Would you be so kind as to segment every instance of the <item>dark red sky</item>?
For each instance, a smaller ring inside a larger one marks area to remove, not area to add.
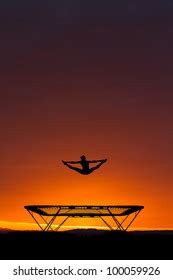
[[[172,1],[125,1],[118,3],[114,1],[80,1],[50,1],[31,1],[27,3],[7,0],[0,3],[0,30],[1,34],[0,55],[0,74],[1,78],[0,89],[1,98],[0,103],[0,190],[1,194],[0,213],[0,220],[25,221],[26,217],[22,207],[26,204],[59,203],[63,204],[70,203],[123,204],[138,203],[146,206],[143,223],[142,216],[139,224],[148,227],[171,227],[173,223],[169,218],[173,211],[173,193],[172,182],[173,150],[172,146],[173,138],[173,78],[173,6]],[[85,180],[62,166],[61,159],[73,160],[78,159],[81,154],[85,154],[90,158],[109,158],[107,165]],[[161,217],[158,211],[162,211]]]

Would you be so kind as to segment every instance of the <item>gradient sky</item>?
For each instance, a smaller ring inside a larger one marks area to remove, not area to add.
[[[129,1],[40,1],[17,1],[7,0],[0,3],[0,74],[1,78],[0,89],[0,221],[33,222],[24,209],[23,205],[32,204],[139,204],[146,206],[135,222],[134,226],[150,228],[173,228],[173,119],[173,4],[171,0]],[[78,160],[82,153],[90,159],[108,158],[108,162],[98,170],[89,176],[81,176],[62,165],[61,160]]]

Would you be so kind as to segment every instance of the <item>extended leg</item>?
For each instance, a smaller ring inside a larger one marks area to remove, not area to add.
[[[81,173],[81,169],[70,165],[69,163],[64,164],[69,167],[69,168],[78,172]]]
[[[101,161],[99,164],[98,164],[95,166],[91,168],[90,169],[91,172],[97,169],[104,163],[105,163],[106,160]]]

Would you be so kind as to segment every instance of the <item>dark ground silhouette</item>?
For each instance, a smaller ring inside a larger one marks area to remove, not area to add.
[[[52,232],[30,231],[0,231],[0,259],[23,259],[27,260],[32,259],[48,260],[75,259],[100,259],[104,260],[115,259],[142,259],[172,259],[173,243],[173,231],[142,231],[120,232],[114,232],[102,230],[82,230],[78,229],[64,232]]]

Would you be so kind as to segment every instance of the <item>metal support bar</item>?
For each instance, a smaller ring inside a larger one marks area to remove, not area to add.
[[[129,213],[123,220],[121,224],[121,226],[124,222],[129,216]]]
[[[137,212],[132,220],[126,228],[125,230],[127,230],[132,223],[140,212],[142,210],[138,210],[138,212]]]
[[[40,215],[43,220],[46,224],[48,223],[45,218],[41,215]],[[50,225],[50,229],[53,231],[54,231],[52,227]]]
[[[114,229],[110,226],[112,225],[109,225],[105,219],[104,220],[102,216],[100,216],[100,217],[105,224],[106,224],[109,229],[113,231]]]
[[[55,230],[58,231],[60,228],[66,221],[69,217],[68,215],[59,225]]]
[[[40,227],[43,232],[44,230],[38,222],[30,210],[28,210],[28,211],[32,217],[36,222],[39,227]]]
[[[58,215],[58,214],[60,210],[60,208],[59,208],[55,215],[53,217],[49,222],[45,228],[44,231],[48,231],[52,224],[55,220]]]
[[[108,212],[109,210],[110,215],[116,224],[117,226],[117,230],[120,229],[124,231],[125,230],[122,225],[123,224],[118,221],[108,207]]]

